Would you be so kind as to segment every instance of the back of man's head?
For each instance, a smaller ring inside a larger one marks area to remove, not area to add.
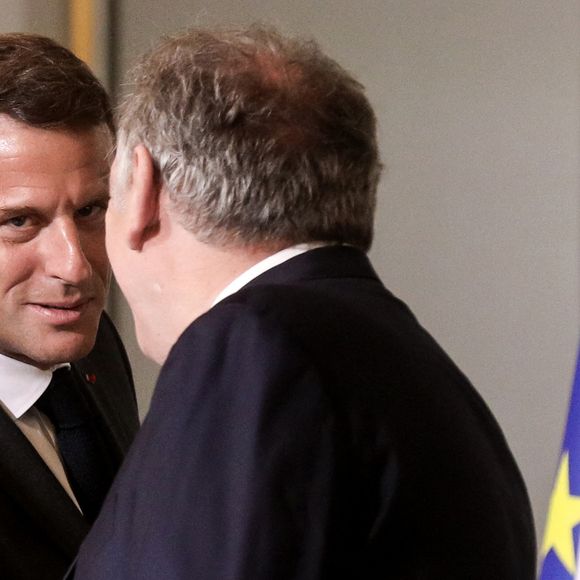
[[[121,107],[119,122],[120,145],[126,162],[134,145],[145,144],[155,162],[161,185],[166,188],[179,221],[200,240],[218,245],[280,245],[313,241],[347,243],[367,250],[371,244],[377,181],[381,167],[377,152],[375,118],[361,85],[337,64],[322,53],[315,43],[284,38],[271,29],[255,26],[243,31],[214,31],[194,30],[166,41],[144,58],[134,71],[133,88]]]
[[[86,65],[71,52],[50,39],[36,34],[0,34],[0,114],[4,114],[26,125],[38,128],[61,130],[85,130],[104,124],[114,133],[111,105],[105,90]]]

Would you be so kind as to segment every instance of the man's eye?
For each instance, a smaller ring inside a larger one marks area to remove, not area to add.
[[[105,212],[106,208],[106,204],[97,203],[99,204],[90,204],[83,207],[77,210],[76,213],[77,217],[83,219],[92,218],[96,218],[100,216]]]
[[[97,206],[91,204],[83,207],[78,210],[77,211],[77,215],[80,217],[89,217],[99,209]]]
[[[7,220],[7,223],[12,226],[19,228],[24,226],[28,223],[28,218],[25,216],[16,216]]]
[[[39,230],[40,224],[39,218],[37,216],[24,214],[25,215],[15,215],[11,217],[5,217],[0,223],[0,238],[4,241],[24,242],[33,238]]]

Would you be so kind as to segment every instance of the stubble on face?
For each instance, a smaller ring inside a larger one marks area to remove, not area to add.
[[[106,255],[104,218],[108,200],[108,161],[112,140],[107,128],[99,127],[80,132],[46,130],[29,127],[0,114],[0,353],[46,369],[56,363],[73,361],[86,355],[93,346],[109,283],[110,271]]]

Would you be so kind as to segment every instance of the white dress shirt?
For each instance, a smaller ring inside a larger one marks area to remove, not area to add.
[[[259,275],[289,260],[294,257],[311,250],[325,246],[330,244],[322,242],[312,242],[291,246],[271,255],[255,264],[232,281],[220,292],[213,302],[212,307],[222,300],[238,291]]]
[[[37,401],[47,388],[52,378],[52,372],[57,368],[68,365],[68,363],[57,365],[52,369],[44,370],[0,354],[0,404],[33,446],[73,501],[79,507],[68,481],[57,447],[54,428],[49,419],[34,406]]]

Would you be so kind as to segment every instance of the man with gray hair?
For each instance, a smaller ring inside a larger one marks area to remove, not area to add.
[[[147,419],[91,533],[81,549],[75,577],[82,580],[145,580],[149,579],[262,580],[345,578],[528,580],[534,577],[535,555],[533,524],[525,486],[497,423],[472,386],[401,301],[383,287],[365,254],[371,245],[376,188],[381,166],[376,144],[375,117],[360,84],[310,42],[284,38],[270,29],[255,27],[240,31],[193,31],[162,43],[136,67],[133,86],[120,111],[120,141],[111,177],[111,202],[107,214],[107,246],[115,274],[133,310],[139,344],[145,353],[163,366]]]

